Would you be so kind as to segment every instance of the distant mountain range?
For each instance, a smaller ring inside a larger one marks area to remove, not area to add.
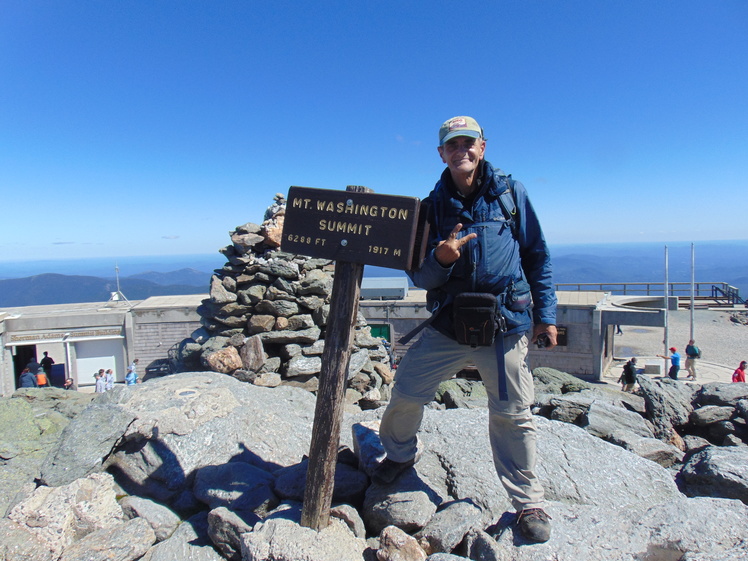
[[[664,245],[653,244],[630,244],[580,245],[551,247],[555,283],[626,283],[640,282],[661,283],[664,279]],[[87,276],[46,273],[0,280],[0,307],[107,301],[117,288],[116,280],[93,275]],[[147,272],[120,277],[120,290],[128,300],[141,300],[152,296],[208,293],[212,273],[186,267],[171,271],[163,270],[175,263],[165,256],[162,263]],[[700,282],[724,282],[738,288],[742,297],[748,300],[748,241],[702,242],[696,245],[695,281]],[[679,243],[669,247],[668,268],[670,282],[689,282],[691,277],[690,244]],[[368,277],[402,277],[405,273],[397,270],[366,266],[364,275]],[[52,270],[83,270],[59,261]],[[202,263],[198,256],[188,258],[193,264]],[[135,265],[127,264],[130,270],[138,270]],[[152,270],[161,267],[161,271]]]
[[[0,307],[8,307],[89,302],[104,302],[109,300],[113,292],[117,291],[117,280],[90,276],[65,275],[49,273],[22,278],[0,280]],[[141,300],[152,296],[208,293],[209,289],[211,274],[191,269],[182,269],[168,273],[146,272],[119,279],[120,290],[128,300]]]

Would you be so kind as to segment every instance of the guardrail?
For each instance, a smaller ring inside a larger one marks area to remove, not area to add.
[[[563,291],[602,291],[622,295],[640,295],[655,296],[664,294],[664,282],[618,282],[614,283],[555,283],[556,290]],[[746,304],[739,294],[739,289],[724,282],[698,282],[693,284],[695,298],[710,299],[728,304]],[[680,298],[690,298],[691,292],[691,282],[668,282],[669,295]]]

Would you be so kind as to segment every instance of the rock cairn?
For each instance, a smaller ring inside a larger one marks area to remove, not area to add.
[[[262,224],[247,223],[230,232],[231,244],[220,250],[228,262],[211,277],[210,295],[198,308],[202,326],[179,345],[179,358],[185,370],[200,368],[231,375],[240,380],[262,386],[295,385],[313,392],[317,391],[333,280],[334,262],[283,252],[280,248],[286,201],[282,194],[277,194],[272,205],[267,209]],[[371,335],[371,329],[359,312],[356,322],[354,344],[349,365],[346,401],[367,409],[377,407],[388,399],[393,376],[390,367],[390,355],[382,340]]]

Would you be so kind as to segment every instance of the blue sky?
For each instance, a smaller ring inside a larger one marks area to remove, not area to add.
[[[337,189],[363,184],[381,193],[426,197],[443,167],[436,150],[438,127],[448,117],[465,114],[474,116],[487,131],[487,159],[526,185],[551,244],[748,239],[744,214],[748,200],[748,5],[745,1],[578,1],[426,2],[354,1],[327,2],[181,1],[75,1],[2,0],[0,10],[0,261],[14,260],[212,253],[229,243],[228,232],[244,222],[259,221],[276,192],[286,193],[291,185]]]

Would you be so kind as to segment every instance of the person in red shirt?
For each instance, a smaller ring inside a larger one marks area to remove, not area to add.
[[[734,372],[732,376],[732,382],[739,383],[746,383],[745,370],[747,365],[746,361],[741,361],[740,365]]]

